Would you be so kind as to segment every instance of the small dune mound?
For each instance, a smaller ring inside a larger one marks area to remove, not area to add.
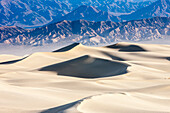
[[[51,65],[43,68],[39,69],[39,71],[50,71],[57,72],[57,74],[61,75],[77,77],[84,78],[96,78],[112,76],[119,75],[127,72],[127,69],[128,65],[124,63],[107,60],[98,58],[91,57],[91,56],[86,55],[75,59],[60,63]]]
[[[68,51],[81,44],[79,43],[74,43],[72,44],[57,50],[53,51],[54,52],[63,52]]]
[[[145,49],[137,45],[131,44],[122,43],[119,43],[112,45],[106,47],[109,48],[119,49],[119,51],[126,52],[136,52],[147,51]]]
[[[80,100],[75,101],[71,103],[65,104],[60,106],[47,109],[40,112],[41,113],[64,113],[68,111],[70,112],[68,113],[169,113],[170,107],[169,109],[169,104],[167,104],[168,101],[160,96],[157,96],[145,93],[137,93],[122,92],[118,93],[105,93],[97,95],[90,96],[85,98],[83,98]],[[159,101],[161,101],[161,104],[159,104]]]
[[[108,94],[108,93],[100,95],[94,96],[88,99],[84,99],[77,107],[77,110],[82,113],[168,113],[170,109],[170,108],[167,103],[167,100],[161,98],[157,96],[137,93],[132,93],[120,92],[122,93]],[[159,104],[160,102],[161,100],[161,104]]]

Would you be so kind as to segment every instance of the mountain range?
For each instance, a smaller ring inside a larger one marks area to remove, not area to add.
[[[57,23],[50,24],[42,27],[36,28],[29,30],[14,26],[2,27],[0,27],[0,43],[26,45],[43,45],[52,43],[63,42],[79,42],[86,45],[95,45],[103,43],[109,43],[111,42],[124,40],[129,41],[153,40],[157,39],[162,38],[165,36],[169,36],[170,34],[170,17],[155,17],[155,18],[136,20],[125,22],[118,22],[118,23],[110,21],[102,21],[98,22],[83,20],[70,21],[64,20]]]
[[[122,20],[113,19],[116,16],[124,14],[129,14],[149,5],[154,1],[147,1],[138,2],[134,1],[130,0],[124,0],[120,1],[116,0],[0,0],[0,26],[18,26],[26,28],[30,28],[39,27],[53,22],[54,23],[62,20],[64,15],[64,17],[67,17],[74,12],[74,13],[79,9],[86,5],[87,7],[89,6],[95,8],[95,10],[100,10],[99,13],[103,12],[105,16],[110,16],[107,18],[111,18],[110,20],[117,22]],[[92,10],[86,10],[88,14]],[[104,21],[106,17],[103,17],[103,21]],[[73,14],[76,15],[82,15],[80,14]],[[100,19],[94,20],[96,19],[92,20],[97,21]],[[97,14],[101,16],[103,15],[99,14]],[[74,18],[71,20],[75,20]],[[78,11],[81,13],[83,12]]]
[[[0,0],[0,27],[0,43],[26,45],[43,45],[52,43],[63,42],[79,42],[83,44],[90,45],[96,45],[100,43],[107,43],[124,40],[129,41],[153,40],[170,36],[170,1],[168,0],[147,1],[139,2],[127,0],[117,1],[119,0],[53,0],[14,0]],[[120,15],[114,15],[117,13],[124,13]],[[24,29],[29,28],[31,29]]]

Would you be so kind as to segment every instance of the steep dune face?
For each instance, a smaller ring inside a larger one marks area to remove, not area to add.
[[[145,112],[150,113],[168,113],[170,110],[169,106],[170,104],[170,69],[169,71],[170,63],[170,45],[139,44],[135,43],[127,43],[123,42],[103,47],[90,47],[79,44],[73,44],[52,52],[41,52],[32,54],[26,57],[21,57],[6,55],[0,55],[0,112],[5,113],[82,113],[133,113],[141,113]]]

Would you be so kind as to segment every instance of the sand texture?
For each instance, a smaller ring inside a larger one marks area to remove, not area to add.
[[[50,52],[39,52],[31,54],[27,56],[1,55],[0,56],[0,113],[170,113],[170,45],[146,44],[127,43],[123,42],[103,47],[90,47],[75,43],[66,47]]]

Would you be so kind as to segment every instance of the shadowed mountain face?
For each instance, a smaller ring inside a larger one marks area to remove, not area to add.
[[[83,20],[71,21],[66,21],[66,20],[56,23],[48,25],[43,27],[37,28],[31,30],[27,30],[17,27],[1,27],[0,30],[0,43],[14,44],[37,45],[42,45],[59,42],[71,42],[69,43],[75,42],[79,42],[83,44],[90,45],[96,45],[100,43],[111,43],[111,42],[124,40],[129,41],[133,41],[152,40],[159,39],[170,35],[169,24],[170,26],[170,18],[168,17],[155,17],[155,18],[132,21],[119,23],[108,21],[95,22]]]
[[[41,68],[40,71],[50,71],[55,72],[59,75],[71,76],[75,77],[86,78],[95,78],[104,77],[113,76],[121,74],[126,73],[126,72],[128,65],[123,63],[112,61],[107,60],[98,58],[94,58],[87,55],[72,60],[61,63],[55,64],[45,67]]]

